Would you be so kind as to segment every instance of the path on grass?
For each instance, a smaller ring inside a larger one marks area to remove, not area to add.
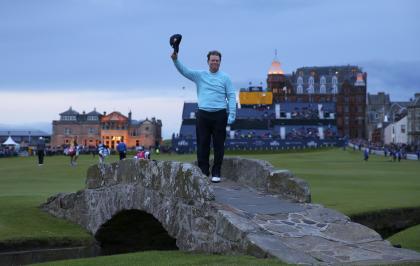
[[[213,186],[217,202],[235,215],[231,217],[231,222],[241,228],[249,240],[268,254],[277,257],[283,261],[290,263],[327,264],[339,264],[348,263],[352,264],[385,263],[400,263],[406,261],[420,261],[420,253],[410,250],[393,247],[388,241],[384,241],[378,233],[364,226],[350,221],[348,217],[338,212],[325,208],[320,205],[303,203],[294,203],[257,190],[251,187],[227,180]]]

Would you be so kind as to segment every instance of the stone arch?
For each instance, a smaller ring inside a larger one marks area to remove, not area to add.
[[[105,255],[130,252],[149,250],[174,250],[178,249],[176,245],[176,239],[172,238],[160,222],[152,215],[144,211],[133,209],[119,211],[109,220],[102,224],[95,234],[95,238],[101,247],[101,254]]]

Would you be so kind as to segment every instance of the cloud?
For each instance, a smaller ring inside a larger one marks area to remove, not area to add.
[[[95,107],[98,112],[107,112],[118,111],[126,115],[131,109],[133,119],[138,120],[142,120],[154,117],[161,120],[163,125],[162,132],[164,138],[169,138],[175,132],[179,132],[182,119],[182,108],[184,100],[182,93],[178,96],[168,97],[151,97],[138,92],[122,93],[118,91],[102,93],[93,91],[76,91],[58,92],[6,92],[2,93],[2,99],[7,99],[8,102],[13,102],[16,104],[0,105],[0,113],[4,114],[1,121],[3,124],[16,125],[20,127],[29,127],[33,125],[48,122],[59,119],[59,114],[67,110],[70,106],[81,113],[82,111],[91,112]]]
[[[368,73],[368,89],[369,93],[376,93],[380,91],[383,91],[390,94],[392,101],[408,101],[409,99],[414,97],[414,93],[420,92],[420,69],[420,61],[393,61],[378,60],[374,61],[371,61],[359,63],[359,65],[363,67],[364,71]]]

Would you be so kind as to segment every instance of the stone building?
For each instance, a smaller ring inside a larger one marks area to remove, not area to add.
[[[384,128],[383,139],[383,143],[386,144],[407,144],[408,137],[407,132],[407,116],[406,116],[401,119],[395,122],[391,123]]]
[[[351,65],[345,66],[307,67],[299,68],[290,75],[286,75],[281,69],[279,60],[275,59],[272,63],[268,74],[267,81],[268,90],[273,93],[273,103],[292,102],[308,102],[315,103],[332,102],[336,103],[337,125],[339,136],[347,136],[351,138],[365,138],[366,97],[367,89],[367,73],[362,71],[360,67]]]
[[[415,99],[407,106],[408,120],[407,124],[408,144],[413,145],[417,145],[415,146],[420,147],[420,93],[416,93],[415,95]]]
[[[119,141],[124,141],[128,147],[143,146],[147,147],[154,146],[161,143],[162,139],[161,129],[162,125],[161,121],[154,118],[141,121],[132,120],[132,114],[130,111],[127,117],[116,111],[106,114],[106,111],[102,114],[96,111],[96,109],[89,113],[84,112],[81,114],[71,108],[60,114],[60,120],[53,121],[53,131],[51,143],[53,147],[68,145],[75,138],[80,145],[87,147],[93,147],[98,145],[100,141],[105,144],[114,149]]]
[[[366,135],[368,140],[377,143],[383,141],[384,132],[383,131],[389,122],[387,115],[389,112],[391,107],[391,103],[390,99],[389,94],[385,94],[384,92],[380,92],[377,94],[369,94],[368,92],[367,99],[366,126]]]
[[[86,114],[84,111],[81,114],[75,110],[71,107],[66,111],[60,114],[60,119],[52,121],[52,130],[51,147],[57,147],[65,145],[69,145],[73,139],[77,140],[78,144],[82,145],[86,147],[92,146],[92,147],[97,145],[101,139],[100,134],[100,122],[101,114],[96,111],[96,109]]]

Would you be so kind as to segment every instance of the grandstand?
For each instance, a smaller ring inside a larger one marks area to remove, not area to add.
[[[240,104],[237,109],[236,118],[235,123],[227,127],[227,136],[225,144],[226,149],[243,149],[247,150],[266,149],[291,149],[318,146],[337,146],[342,145],[342,140],[338,138],[338,132],[336,124],[336,108],[335,103],[331,102],[320,103],[302,102],[291,102],[263,104],[259,100],[251,101],[248,96],[246,104]],[[197,103],[184,103],[182,115],[182,122],[179,134],[173,135],[172,144],[173,148],[178,152],[193,152],[196,148],[196,134],[195,130],[196,118],[195,113],[198,107]],[[250,90],[241,90],[239,94],[255,93],[257,89],[253,86]]]

